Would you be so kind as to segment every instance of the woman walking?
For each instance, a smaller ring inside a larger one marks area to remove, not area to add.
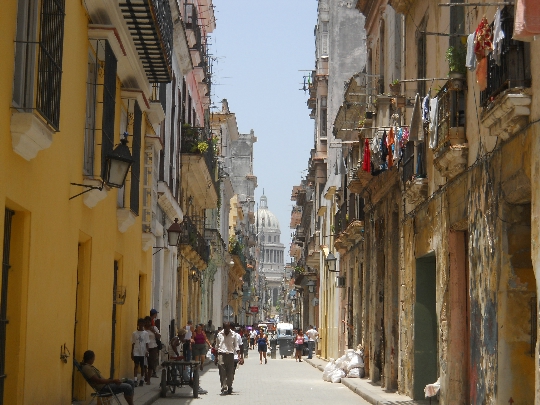
[[[259,332],[258,339],[257,338],[258,349],[260,356],[260,364],[262,364],[262,360],[264,356],[264,361],[266,365],[267,363],[267,356],[268,338],[266,334],[264,332],[262,328],[261,328]]]
[[[199,323],[196,327],[195,331],[191,340],[192,344],[192,351],[195,361],[200,361],[200,369],[202,372],[205,359],[205,357],[208,349],[206,345],[207,343],[209,348],[211,345],[203,329],[203,325]]]
[[[303,347],[304,341],[304,335],[301,329],[299,329],[296,336],[295,340],[295,344],[296,352],[295,361],[303,362],[302,361],[301,359]]]

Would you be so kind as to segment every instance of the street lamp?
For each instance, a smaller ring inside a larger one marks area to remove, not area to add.
[[[329,252],[329,253],[326,258],[326,263],[329,271],[332,272],[339,272],[339,270],[336,270],[336,265],[337,259],[332,252]]]
[[[127,138],[125,135],[121,140],[119,145],[109,154],[106,157],[105,177],[104,181],[108,186],[116,188],[122,188],[128,173],[129,169],[133,162],[133,159],[127,145]]]
[[[238,299],[239,295],[237,291],[235,290],[232,294],[232,296],[234,300]]]
[[[167,232],[168,238],[168,242],[169,246],[177,246],[179,242],[182,230],[181,226],[178,222],[178,218],[175,218],[174,223],[168,228]]]
[[[309,280],[306,284],[306,285],[308,288],[309,293],[314,293],[315,291],[316,282],[313,280]]]

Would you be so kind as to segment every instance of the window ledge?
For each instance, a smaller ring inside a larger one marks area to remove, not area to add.
[[[155,126],[161,123],[165,118],[165,113],[162,107],[161,102],[157,101],[150,101],[149,104],[149,108],[146,113],[149,121],[152,126]]]
[[[488,128],[491,136],[497,136],[504,140],[509,138],[527,125],[530,112],[531,96],[523,93],[515,94],[508,93],[493,101],[491,108],[481,117],[482,124]]]
[[[405,196],[407,203],[414,205],[422,201],[427,197],[428,187],[428,178],[414,178],[406,183],[406,187]]]
[[[28,161],[36,157],[37,153],[42,150],[46,149],[51,146],[52,140],[53,130],[46,125],[38,116],[32,113],[13,112],[10,125],[13,151]]]
[[[125,233],[135,222],[136,218],[135,214],[128,208],[117,208],[117,215],[118,229],[121,233]]]
[[[142,247],[143,251],[146,251],[155,244],[156,238],[152,233],[151,233],[146,232],[142,233]]]
[[[102,190],[97,189],[93,189],[87,192],[83,196],[83,201],[86,206],[91,209],[95,207],[98,203],[107,197],[107,191],[105,187],[103,187]],[[97,179],[92,179],[88,178],[83,180],[83,184],[90,186],[98,187],[102,185],[102,181]]]

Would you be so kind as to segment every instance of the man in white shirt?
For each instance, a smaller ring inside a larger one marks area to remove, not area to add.
[[[231,330],[230,322],[224,322],[223,329],[217,335],[215,344],[217,352],[217,356],[215,362],[218,366],[219,370],[221,385],[221,391],[222,395],[231,394],[234,377],[234,354],[237,353],[239,357],[239,363],[243,365],[243,356],[240,351],[239,340],[236,333]]]
[[[253,349],[254,349],[255,341],[257,337],[257,333],[255,329],[252,329],[251,333],[250,334],[250,348]]]
[[[185,328],[186,332],[184,339],[183,348],[183,352],[184,360],[186,361],[190,361],[191,359],[191,343],[192,335],[194,330],[192,324],[193,326],[193,321],[189,320]]]
[[[308,359],[312,359],[313,352],[315,347],[316,338],[317,338],[319,334],[315,328],[311,325],[310,324],[309,330],[305,332],[308,338],[308,351],[309,349]]]

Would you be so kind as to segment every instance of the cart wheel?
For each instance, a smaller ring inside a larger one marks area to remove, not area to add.
[[[162,371],[160,387],[160,396],[164,398],[165,396],[166,398],[167,388],[167,371],[165,367]]]
[[[193,398],[198,398],[199,390],[199,368],[198,363],[196,366],[195,364],[195,369],[193,372]]]

